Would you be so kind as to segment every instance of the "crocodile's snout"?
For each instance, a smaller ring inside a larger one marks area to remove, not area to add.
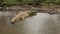
[[[13,24],[14,24],[14,22],[10,22]]]

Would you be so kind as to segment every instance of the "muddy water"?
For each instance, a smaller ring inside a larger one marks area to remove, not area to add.
[[[12,24],[10,23],[12,22],[10,22],[12,18],[16,13],[14,12],[0,12],[0,34],[60,34],[60,14],[49,15],[48,13],[37,13],[37,15],[26,19],[24,21],[15,23],[14,25]]]

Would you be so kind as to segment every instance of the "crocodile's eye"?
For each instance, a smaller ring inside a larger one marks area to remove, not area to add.
[[[19,19],[22,20],[22,18]]]

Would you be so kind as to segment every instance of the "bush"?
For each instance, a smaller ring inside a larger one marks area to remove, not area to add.
[[[55,3],[58,5],[60,5],[60,0],[55,0]]]
[[[20,3],[20,5],[32,4],[36,1],[34,0],[22,0]]]
[[[7,6],[14,5],[18,4],[17,3],[17,0],[3,0],[2,5],[6,6],[5,5]]]
[[[52,3],[60,5],[60,0],[0,0],[0,6],[3,6],[1,5],[5,6],[16,5],[33,5],[37,4],[44,5],[49,5],[47,4]]]
[[[42,2],[44,0],[23,0],[20,2],[20,6],[22,4],[23,5],[27,5],[25,4],[29,5],[38,4]]]

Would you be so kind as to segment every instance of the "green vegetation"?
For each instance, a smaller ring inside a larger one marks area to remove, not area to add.
[[[51,3],[53,4],[60,5],[60,0],[0,0],[0,6],[8,6],[13,5],[11,6],[16,5],[38,5],[36,4],[41,5],[47,5]]]

